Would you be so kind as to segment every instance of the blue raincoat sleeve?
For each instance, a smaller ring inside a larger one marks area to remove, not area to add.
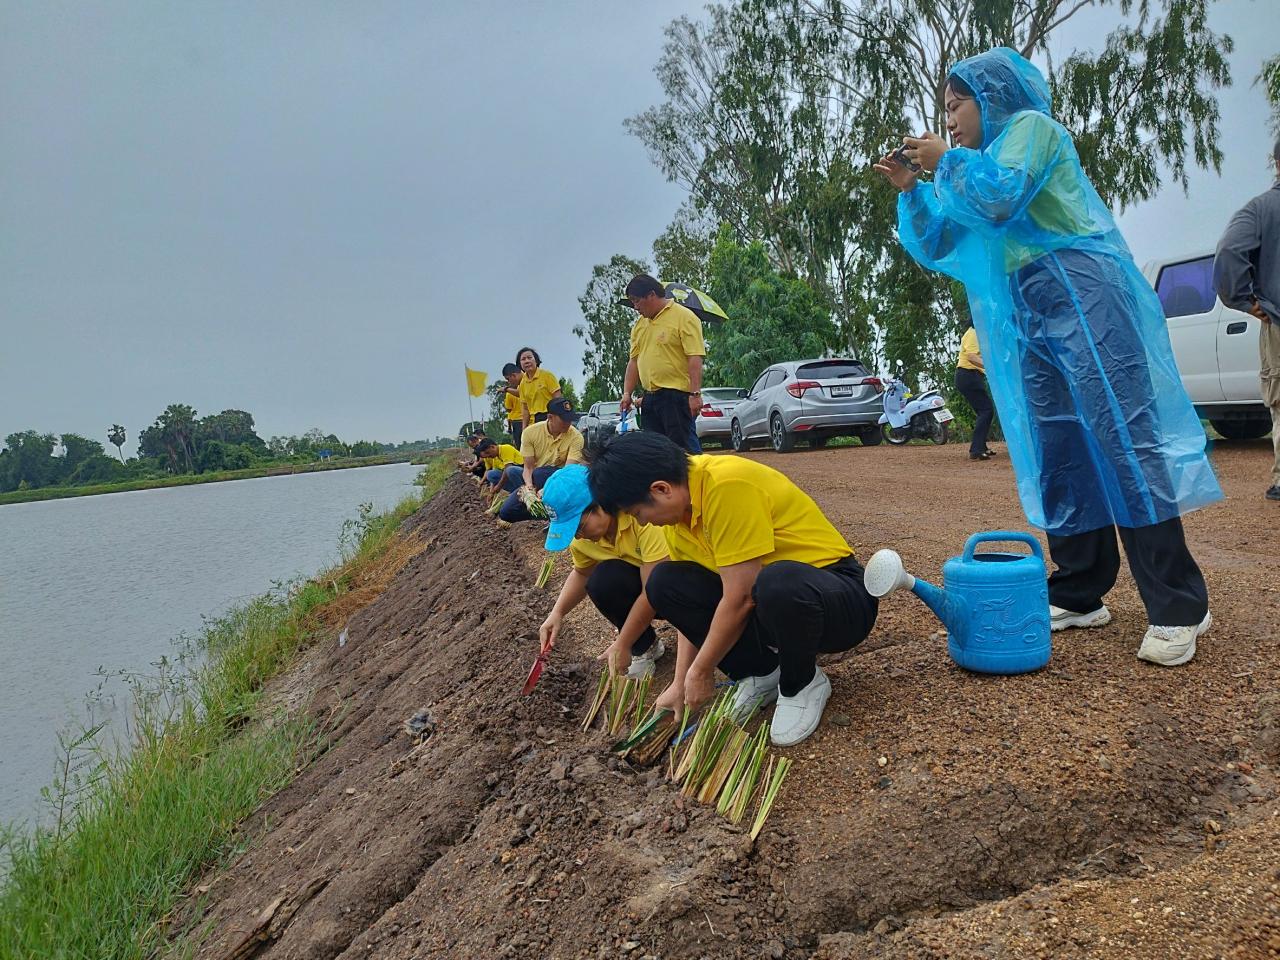
[[[1068,132],[1049,115],[1048,86],[1036,68],[1011,49],[1000,48],[959,63],[951,73],[972,91],[982,116],[983,142],[980,149],[954,148],[944,154],[933,181],[899,197],[899,237],[914,260],[964,282],[1027,520],[1057,535],[1071,535],[1111,525],[1138,527],[1162,522],[1222,497],[1206,453],[1206,436],[1180,380],[1160,303],[1138,269],[1108,210],[1085,175]]]

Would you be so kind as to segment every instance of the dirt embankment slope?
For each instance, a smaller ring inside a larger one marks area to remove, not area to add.
[[[310,692],[313,713],[336,724],[335,744],[247,824],[248,852],[205,883],[211,887],[204,958],[615,957],[1263,957],[1280,955],[1280,645],[1277,640],[1280,509],[1261,500],[1268,451],[1261,445],[1220,446],[1214,457],[1230,499],[1187,520],[1189,536],[1209,578],[1216,624],[1193,664],[1175,671],[1149,667],[1133,657],[1146,622],[1127,572],[1108,601],[1116,620],[1108,629],[1059,635],[1049,668],[1020,678],[980,677],[952,667],[931,614],[911,596],[889,598],[870,641],[828,667],[836,689],[821,731],[791,752],[797,764],[756,847],[708,809],[681,801],[656,772],[634,770],[608,756],[604,735],[578,729],[606,633],[594,610],[581,609],[533,697],[517,696],[534,651],[533,638],[564,574],[563,562],[547,591],[533,589],[542,532],[532,524],[502,532],[482,515],[471,485],[457,477],[409,522],[431,542],[377,601],[351,619],[346,646],[325,641],[286,680],[287,693]],[[893,544],[915,573],[933,579],[972,531],[1023,527],[1006,460],[970,464],[960,446],[758,454],[809,490],[863,556]],[[404,720],[425,706],[436,732],[420,746],[400,730]],[[271,933],[234,952],[257,925]]]

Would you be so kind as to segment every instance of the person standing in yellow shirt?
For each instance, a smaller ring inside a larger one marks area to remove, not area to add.
[[[625,414],[633,403],[632,394],[638,382],[644,389],[642,429],[663,434],[688,451],[696,453],[701,449],[696,436],[695,419],[702,406],[701,385],[705,345],[701,322],[692,311],[667,297],[664,286],[650,275],[638,275],[629,282],[625,291],[626,300],[640,315],[631,330],[629,359],[625,374],[621,410]]]
[[[503,400],[508,427],[513,440],[513,444],[519,448],[523,426],[523,405],[519,392],[519,387],[524,375],[515,363],[507,363],[503,368],[503,374],[508,386],[504,389]]]
[[[543,651],[554,645],[566,615],[588,595],[601,614],[618,630],[617,638],[605,653],[612,671],[638,679],[654,672],[654,664],[666,652],[652,625],[653,611],[643,589],[651,573],[670,554],[661,529],[644,525],[625,514],[611,516],[594,503],[588,484],[586,466],[573,463],[556,472],[544,485],[541,498],[553,514],[546,541],[547,551],[569,550],[573,566],[553,608],[538,631]]]
[[[879,604],[863,585],[863,570],[850,547],[810,497],[780,472],[754,461],[733,457],[691,456],[665,437],[642,432],[620,435],[596,454],[588,471],[592,497],[609,513],[627,512],[639,522],[663,527],[672,559],[650,573],[645,592],[657,616],[673,624],[681,636],[673,682],[656,703],[677,711],[682,703],[695,709],[712,697],[717,667],[737,683],[734,708],[741,716],[758,703],[778,702],[770,727],[772,743],[785,747],[804,740],[817,728],[831,691],[830,681],[816,663],[817,654],[848,650],[862,641],[874,626]]]
[[[994,413],[994,407],[987,388],[985,370],[975,329],[970,319],[967,328],[961,339],[960,348],[955,375],[955,386],[974,410],[976,417],[969,453],[970,460],[988,460],[995,454],[986,444]]]
[[[522,428],[527,429],[531,423],[544,421],[547,417],[548,405],[551,400],[561,396],[561,390],[558,378],[549,371],[542,368],[540,355],[531,347],[525,347],[518,350],[516,362],[522,372],[522,377],[518,387],[519,398],[523,405],[522,416]]]

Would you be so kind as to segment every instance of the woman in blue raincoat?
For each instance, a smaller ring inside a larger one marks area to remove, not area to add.
[[[1169,667],[1189,661],[1211,621],[1204,578],[1187,548],[1180,515],[1222,497],[1206,455],[1204,431],[1180,381],[1159,300],[1137,269],[1109,211],[1085,175],[1069,133],[1051,116],[1048,85],[1039,70],[1012,49],[998,48],[958,63],[949,74],[945,105],[952,149],[936,134],[904,139],[906,158],[935,175],[931,185],[891,153],[874,166],[899,189],[899,238],[915,260],[965,283],[992,392],[1000,414],[1028,521],[1046,531],[1056,571],[1049,577],[1052,629],[1103,626],[1112,619],[1102,600],[1119,574],[1118,530],[1151,624],[1137,656]]]

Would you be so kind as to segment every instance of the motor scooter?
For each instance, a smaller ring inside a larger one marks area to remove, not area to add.
[[[902,445],[913,439],[927,439],[938,445],[947,443],[950,423],[954,418],[938,390],[931,389],[915,395],[902,379],[902,364],[899,360],[897,374],[886,379],[883,400],[884,412],[878,422],[882,427],[884,438],[891,444]]]

